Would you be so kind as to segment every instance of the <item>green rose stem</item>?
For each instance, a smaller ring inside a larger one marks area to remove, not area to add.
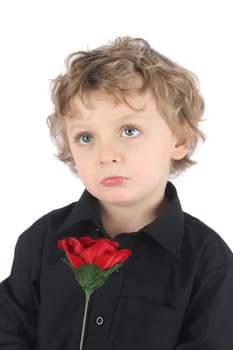
[[[83,320],[82,329],[80,344],[80,350],[82,350],[83,346],[83,343],[85,331],[87,315],[88,306],[91,294],[93,293],[91,292],[85,291],[85,307]]]

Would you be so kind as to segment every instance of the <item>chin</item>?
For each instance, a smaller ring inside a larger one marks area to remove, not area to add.
[[[134,203],[133,197],[128,195],[122,194],[113,194],[111,195],[101,195],[100,201],[104,202],[109,204],[116,205],[126,206]]]
[[[104,203],[106,203],[114,205],[119,205],[126,206],[130,204],[133,204],[135,200],[135,197],[132,192],[123,187],[105,187],[107,188],[95,189],[94,188],[92,192],[92,189],[88,190],[90,193],[100,201]]]

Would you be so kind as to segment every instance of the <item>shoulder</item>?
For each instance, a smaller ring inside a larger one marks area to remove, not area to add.
[[[78,202],[74,202],[65,206],[51,211],[47,213],[39,218],[19,236],[18,243],[22,242],[26,242],[30,244],[42,245],[43,241],[45,241],[51,234],[55,234],[67,219],[72,212],[74,208]]]
[[[38,279],[44,262],[50,259],[50,263],[57,260],[57,250],[53,248],[57,246],[57,232],[62,224],[65,222],[72,212],[77,202],[75,202],[68,205],[58,209],[49,212],[41,217],[37,220],[20,235],[17,240],[15,248],[14,261],[13,267],[20,266],[30,268],[31,274],[36,279]]]
[[[233,266],[233,254],[231,250],[227,244],[220,235],[207,225],[197,218],[189,214],[184,213],[184,232],[183,247],[186,252],[193,258],[198,266],[199,271],[204,270],[206,272],[211,270],[224,268],[228,266]]]
[[[15,265],[22,266],[30,266],[32,273],[36,276],[38,276],[41,266],[42,261],[45,257],[48,258],[47,255],[52,259],[53,257],[50,251],[52,247],[56,246],[57,231],[70,214],[75,206],[79,202],[75,202],[68,205],[58,209],[53,210],[47,213],[38,219],[19,236],[16,243],[15,249],[14,260],[18,263]]]

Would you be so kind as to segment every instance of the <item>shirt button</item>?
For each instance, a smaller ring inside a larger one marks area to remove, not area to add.
[[[96,228],[96,231],[99,232],[99,228]]]
[[[103,324],[104,322],[104,320],[102,316],[98,316],[96,319],[96,324],[99,326]]]

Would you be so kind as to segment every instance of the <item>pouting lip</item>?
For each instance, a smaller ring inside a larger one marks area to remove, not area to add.
[[[116,176],[112,176],[104,178],[100,183],[103,184],[110,184],[112,181],[112,183],[120,181],[118,182],[124,182],[130,180],[128,179],[130,178],[126,177],[115,175]]]

